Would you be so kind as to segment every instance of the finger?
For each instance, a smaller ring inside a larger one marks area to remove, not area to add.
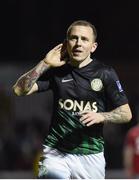
[[[63,43],[59,44],[53,48],[55,49],[53,50],[60,50],[61,49],[63,44],[61,44]]]
[[[92,121],[94,120],[90,117],[91,118],[88,118],[82,121],[83,124],[87,124],[91,122]]]
[[[62,45],[62,51],[68,50],[67,49],[67,44],[64,42]]]
[[[83,110],[85,111],[81,111],[80,110],[79,115],[83,115],[89,113],[91,111],[87,110]]]
[[[81,122],[88,118],[88,114],[83,115],[79,120],[81,121]]]
[[[66,50],[63,51],[61,48],[61,59],[65,59],[67,56],[68,55]]]
[[[61,66],[65,64],[67,62],[65,61],[60,61],[60,64]]]
[[[87,127],[92,125],[97,123],[96,122],[95,120],[93,121],[91,121],[86,124]]]

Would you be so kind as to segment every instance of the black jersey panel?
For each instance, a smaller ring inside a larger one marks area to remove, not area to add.
[[[80,121],[80,112],[83,111],[104,112],[111,110],[109,107],[109,104],[113,106],[113,107],[117,107],[127,103],[128,101],[126,96],[123,90],[118,77],[115,71],[111,67],[107,66],[100,62],[96,60],[92,60],[89,64],[81,68],[71,66],[70,64],[66,64],[60,67],[53,68],[45,73],[43,75],[38,81],[39,91],[44,91],[50,89],[52,89],[54,96],[54,109],[50,131],[48,135],[45,139],[45,145],[47,145],[58,149],[62,151],[73,153],[81,154],[85,154],[98,153],[103,151],[104,141],[102,132],[103,124],[96,124],[89,127],[83,126]]]
[[[38,88],[38,92],[42,92],[47,90],[51,88],[52,88],[53,80],[53,69],[49,69],[48,71],[42,74],[40,78],[39,78],[37,82]]]
[[[41,92],[45,91],[49,89],[50,84],[49,80],[47,81],[37,81],[38,88],[38,92]]]
[[[128,103],[128,100],[124,91],[117,75],[114,69],[110,67],[111,68],[107,68],[104,72],[105,73],[104,77],[105,89],[107,97],[109,98],[112,103],[114,107],[117,107],[122,105]]]

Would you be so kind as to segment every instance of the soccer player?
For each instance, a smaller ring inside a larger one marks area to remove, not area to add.
[[[43,178],[62,179],[79,178],[96,179],[105,177],[104,139],[103,138],[103,124],[108,122],[113,123],[122,123],[129,122],[131,118],[131,113],[127,98],[116,74],[113,68],[105,65],[93,58],[91,58],[91,54],[96,50],[97,46],[96,37],[97,39],[97,32],[95,26],[89,22],[82,20],[72,22],[67,31],[67,36],[65,41],[54,48],[47,53],[44,59],[39,62],[34,68],[19,78],[13,87],[15,94],[19,96],[24,95],[28,95],[37,92],[47,91],[48,89],[52,89],[54,96],[54,109],[52,121],[48,136],[44,140],[42,157],[40,158],[38,178]],[[113,108],[109,109],[109,104],[111,104]]]

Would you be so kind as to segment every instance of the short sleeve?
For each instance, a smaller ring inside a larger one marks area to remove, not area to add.
[[[50,89],[51,89],[52,85],[52,79],[53,75],[52,77],[52,72],[53,71],[49,70],[43,74],[42,75],[38,80],[36,83],[37,83],[38,87],[38,92],[41,92],[46,91]]]
[[[110,100],[115,108],[117,107],[125,104],[128,103],[128,100],[126,95],[124,91],[120,81],[118,77],[116,72],[115,71],[112,67],[110,67],[106,69],[105,68],[104,75],[105,91],[107,96]]]

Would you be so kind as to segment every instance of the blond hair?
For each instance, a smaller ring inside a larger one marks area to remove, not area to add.
[[[90,27],[92,30],[94,38],[94,41],[96,41],[97,37],[97,31],[94,25],[89,22],[85,20],[77,20],[79,21],[75,21],[68,27],[67,32],[67,38],[68,38],[70,33],[73,26],[83,26]]]

